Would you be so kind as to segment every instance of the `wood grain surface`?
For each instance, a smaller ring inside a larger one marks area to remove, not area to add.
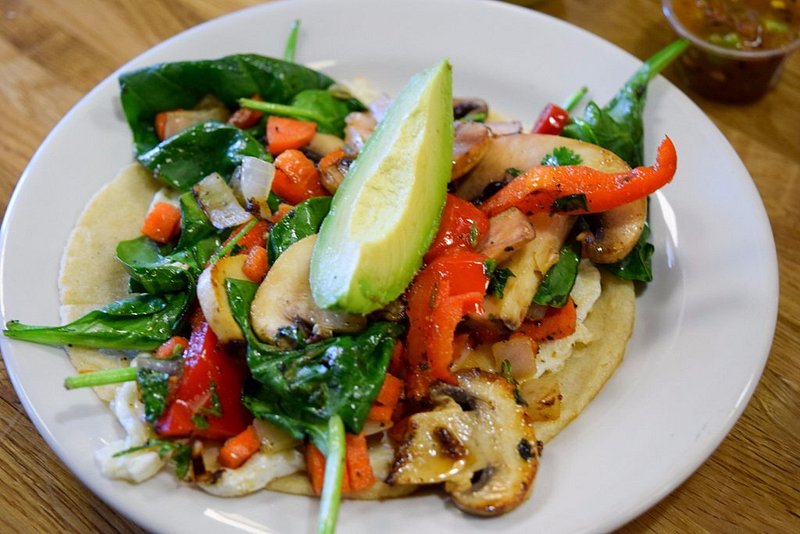
[[[766,370],[745,413],[718,449],[692,477],[661,502],[623,528],[622,532],[800,532],[800,334],[800,52],[791,57],[778,87],[754,104],[733,106],[709,101],[689,92],[670,70],[665,74],[689,94],[729,139],[752,175],[769,214],[779,254],[781,295],[777,330]],[[78,99],[122,64],[168,37],[207,20],[259,2],[245,0],[0,0],[0,207],[3,213],[20,174],[47,133]],[[0,362],[0,532],[142,532],[137,526],[115,513],[73,477],[46,445],[25,413]],[[546,0],[519,2],[589,30],[643,59],[673,39],[656,0]]]

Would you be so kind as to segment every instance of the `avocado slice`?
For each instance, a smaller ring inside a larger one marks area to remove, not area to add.
[[[384,118],[370,137],[333,199],[330,211],[321,227],[311,260],[310,281],[313,297],[318,306],[363,314],[379,309],[401,295],[421,265],[423,256],[435,236],[444,204],[452,165],[453,127],[452,96],[452,70],[448,61],[444,60],[434,66],[415,75],[400,92]]]

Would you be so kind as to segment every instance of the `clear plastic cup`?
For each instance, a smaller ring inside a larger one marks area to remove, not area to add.
[[[674,13],[673,0],[662,0],[662,9],[665,16],[677,34],[691,41],[692,45],[676,62],[679,75],[692,89],[706,97],[727,102],[747,102],[757,100],[778,82],[786,59],[800,44],[800,37],[780,48],[749,50],[740,50],[716,45],[691,32]]]

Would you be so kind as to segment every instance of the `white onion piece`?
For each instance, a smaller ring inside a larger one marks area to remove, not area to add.
[[[219,174],[212,173],[193,186],[192,190],[195,198],[213,226],[218,229],[223,229],[243,224],[251,219],[251,215],[239,204],[232,190]]]
[[[501,368],[503,360],[509,360],[511,367],[511,373],[514,378],[521,382],[526,380],[534,376],[536,372],[536,356],[537,348],[534,342],[528,336],[516,336],[504,341],[492,344],[492,353],[495,359],[498,369]]]
[[[242,159],[240,178],[240,184],[242,196],[247,207],[253,206],[259,209],[261,218],[267,218],[271,216],[271,211],[268,205],[267,198],[272,185],[275,173],[275,168],[273,164],[254,157],[247,156]]]
[[[522,133],[522,123],[519,121],[491,121],[484,123],[486,125],[494,136],[499,136],[512,135]]]

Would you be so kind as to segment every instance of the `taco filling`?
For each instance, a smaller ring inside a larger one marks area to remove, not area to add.
[[[580,414],[622,361],[635,317],[634,284],[651,280],[647,196],[673,178],[676,152],[668,138],[662,141],[654,165],[642,165],[641,113],[647,82],[684,48],[679,42],[646,63],[605,109],[590,101],[583,119],[574,110],[584,93],[563,107],[549,105],[533,128],[495,118],[482,99],[452,99],[446,62],[416,77],[397,97],[359,98],[326,76],[292,63],[253,55],[159,65],[122,75],[120,81],[123,107],[134,138],[138,160],[98,193],[84,210],[66,248],[59,281],[64,327],[34,327],[11,321],[4,332],[9,337],[66,346],[78,375],[67,380],[68,387],[94,386],[126,431],[126,437],[97,452],[99,468],[109,477],[140,483],[164,469],[214,495],[235,497],[263,489],[322,497],[321,530],[334,528],[339,495],[357,499],[400,497],[424,485],[440,485],[460,510],[489,517],[513,510],[530,494],[543,445]],[[405,269],[411,277],[399,283],[394,273]],[[352,280],[346,291],[329,280]],[[406,234],[413,245],[396,240]]]

